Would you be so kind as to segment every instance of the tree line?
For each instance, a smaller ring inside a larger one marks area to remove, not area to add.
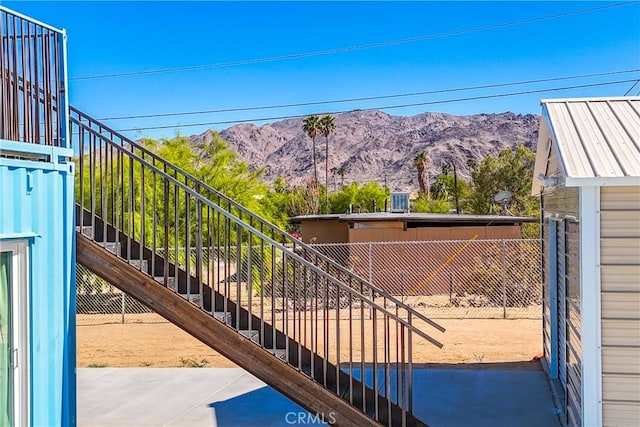
[[[196,147],[184,136],[161,140],[145,139],[140,142],[148,149],[281,228],[288,229],[288,218],[293,216],[326,213],[338,214],[348,212],[377,212],[386,210],[390,195],[390,189],[376,181],[364,183],[344,182],[347,171],[344,167],[329,168],[330,138],[336,127],[334,118],[328,115],[323,117],[310,116],[303,121],[303,129],[311,141],[313,176],[300,185],[289,185],[283,177],[278,177],[272,185],[264,180],[263,169],[253,169],[215,132],[211,131],[211,142]],[[426,152],[414,156],[418,193],[411,201],[411,211],[441,213],[456,211],[473,214],[511,214],[519,216],[537,216],[539,212],[538,200],[530,195],[535,155],[523,145],[514,149],[506,148],[495,156],[489,156],[478,163],[470,162],[471,180],[467,181],[457,176],[454,165],[448,162],[442,163],[436,176],[429,175],[430,160]],[[88,169],[89,161],[84,161],[83,194],[78,182],[75,194],[85,199],[85,206],[90,200],[90,180],[102,180],[101,174],[91,177]],[[160,191],[147,178],[146,206],[155,206],[160,215],[165,203],[176,203],[171,194],[168,200],[151,200],[151,195]],[[316,151],[316,138],[323,136],[325,144],[324,186],[318,182],[318,165]],[[494,197],[498,192],[507,190],[514,194],[508,204],[495,203]],[[131,184],[126,184],[140,189],[141,174],[138,167],[131,167]],[[139,212],[140,196],[135,192],[133,206]],[[333,190],[329,180],[329,171],[334,179]],[[335,181],[336,175],[341,177],[340,186]],[[183,211],[187,215],[186,207],[180,206]],[[140,220],[134,216],[131,221]],[[124,164],[119,167],[129,168]]]

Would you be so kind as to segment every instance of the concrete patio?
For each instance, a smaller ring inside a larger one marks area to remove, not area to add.
[[[78,425],[91,427],[112,426],[223,426],[285,426],[305,424],[322,424],[317,418],[311,417],[300,407],[240,368],[78,368]],[[543,372],[538,369],[502,369],[498,367],[486,369],[419,368],[414,372],[415,414],[433,427],[494,427],[498,426],[539,427],[560,427],[550,388]]]

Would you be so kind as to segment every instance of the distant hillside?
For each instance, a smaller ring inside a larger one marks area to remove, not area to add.
[[[460,176],[469,177],[467,161],[471,159],[478,161],[505,148],[523,144],[534,151],[538,136],[539,116],[508,113],[462,116],[440,113],[426,113],[414,116],[392,116],[380,111],[357,111],[335,115],[336,132],[330,137],[330,158],[329,167],[346,167],[345,183],[376,180],[382,184],[386,181],[391,190],[416,190],[417,182],[413,158],[420,152],[427,152],[432,162],[429,169],[432,176],[438,174],[443,161],[455,161]],[[235,125],[219,133],[245,159],[254,167],[265,167],[265,176],[270,182],[282,174],[290,184],[298,184],[313,176],[311,140],[302,132],[302,119],[290,119],[261,126],[246,124]],[[324,137],[319,137],[317,141],[319,179],[324,182]],[[208,141],[208,133],[190,136],[192,143],[199,145]],[[335,177],[338,185],[341,177]]]

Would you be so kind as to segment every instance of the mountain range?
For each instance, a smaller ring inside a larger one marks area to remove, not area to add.
[[[331,173],[329,180],[332,189],[342,183],[376,181],[396,191],[415,191],[418,186],[416,169],[413,162],[414,157],[424,151],[430,159],[429,173],[433,177],[440,172],[443,163],[455,163],[459,177],[470,178],[469,160],[479,162],[507,147],[514,147],[521,144],[535,151],[537,141],[540,117],[532,114],[523,115],[509,112],[461,116],[443,113],[429,112],[412,116],[394,116],[378,110],[362,110],[335,115],[335,131],[329,136],[329,168],[345,168],[344,178]],[[239,124],[221,131],[220,135],[254,168],[264,167],[265,179],[271,182],[282,175],[290,185],[298,185],[313,177],[312,142],[302,129],[302,119],[287,119],[265,125]],[[325,150],[325,138],[320,135],[316,142],[319,183],[324,184]],[[207,143],[211,137],[209,132],[189,137],[193,145]]]

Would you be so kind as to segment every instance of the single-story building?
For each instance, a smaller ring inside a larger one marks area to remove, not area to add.
[[[617,98],[564,99],[543,100],[541,121],[534,176],[533,195],[541,195],[543,222],[543,261],[544,267],[543,304],[543,364],[558,395],[565,424],[572,426],[640,426],[640,97],[621,97]]]
[[[307,243],[343,243],[368,242],[447,240],[468,240],[474,238],[479,240],[492,239],[513,239],[522,238],[522,223],[538,222],[537,218],[488,215],[472,215],[417,213],[397,213],[381,212],[377,213],[307,215],[292,217],[289,221],[294,224],[300,224],[303,241]]]
[[[539,221],[534,218],[487,215],[472,215],[413,213],[383,213],[374,213],[334,215],[310,215],[291,218],[291,222],[300,224],[304,242],[315,244],[318,249],[363,277],[367,277],[376,285],[395,295],[442,295],[455,293],[456,289],[472,289],[471,282],[477,282],[475,276],[499,263],[504,254],[515,249],[510,245],[506,246],[504,239],[522,239],[522,224]],[[529,254],[529,258],[537,258],[537,254]],[[523,259],[527,258],[527,254],[522,254]],[[529,249],[538,249],[530,245]],[[515,269],[514,263],[508,263]],[[414,242],[430,241],[426,243]]]

